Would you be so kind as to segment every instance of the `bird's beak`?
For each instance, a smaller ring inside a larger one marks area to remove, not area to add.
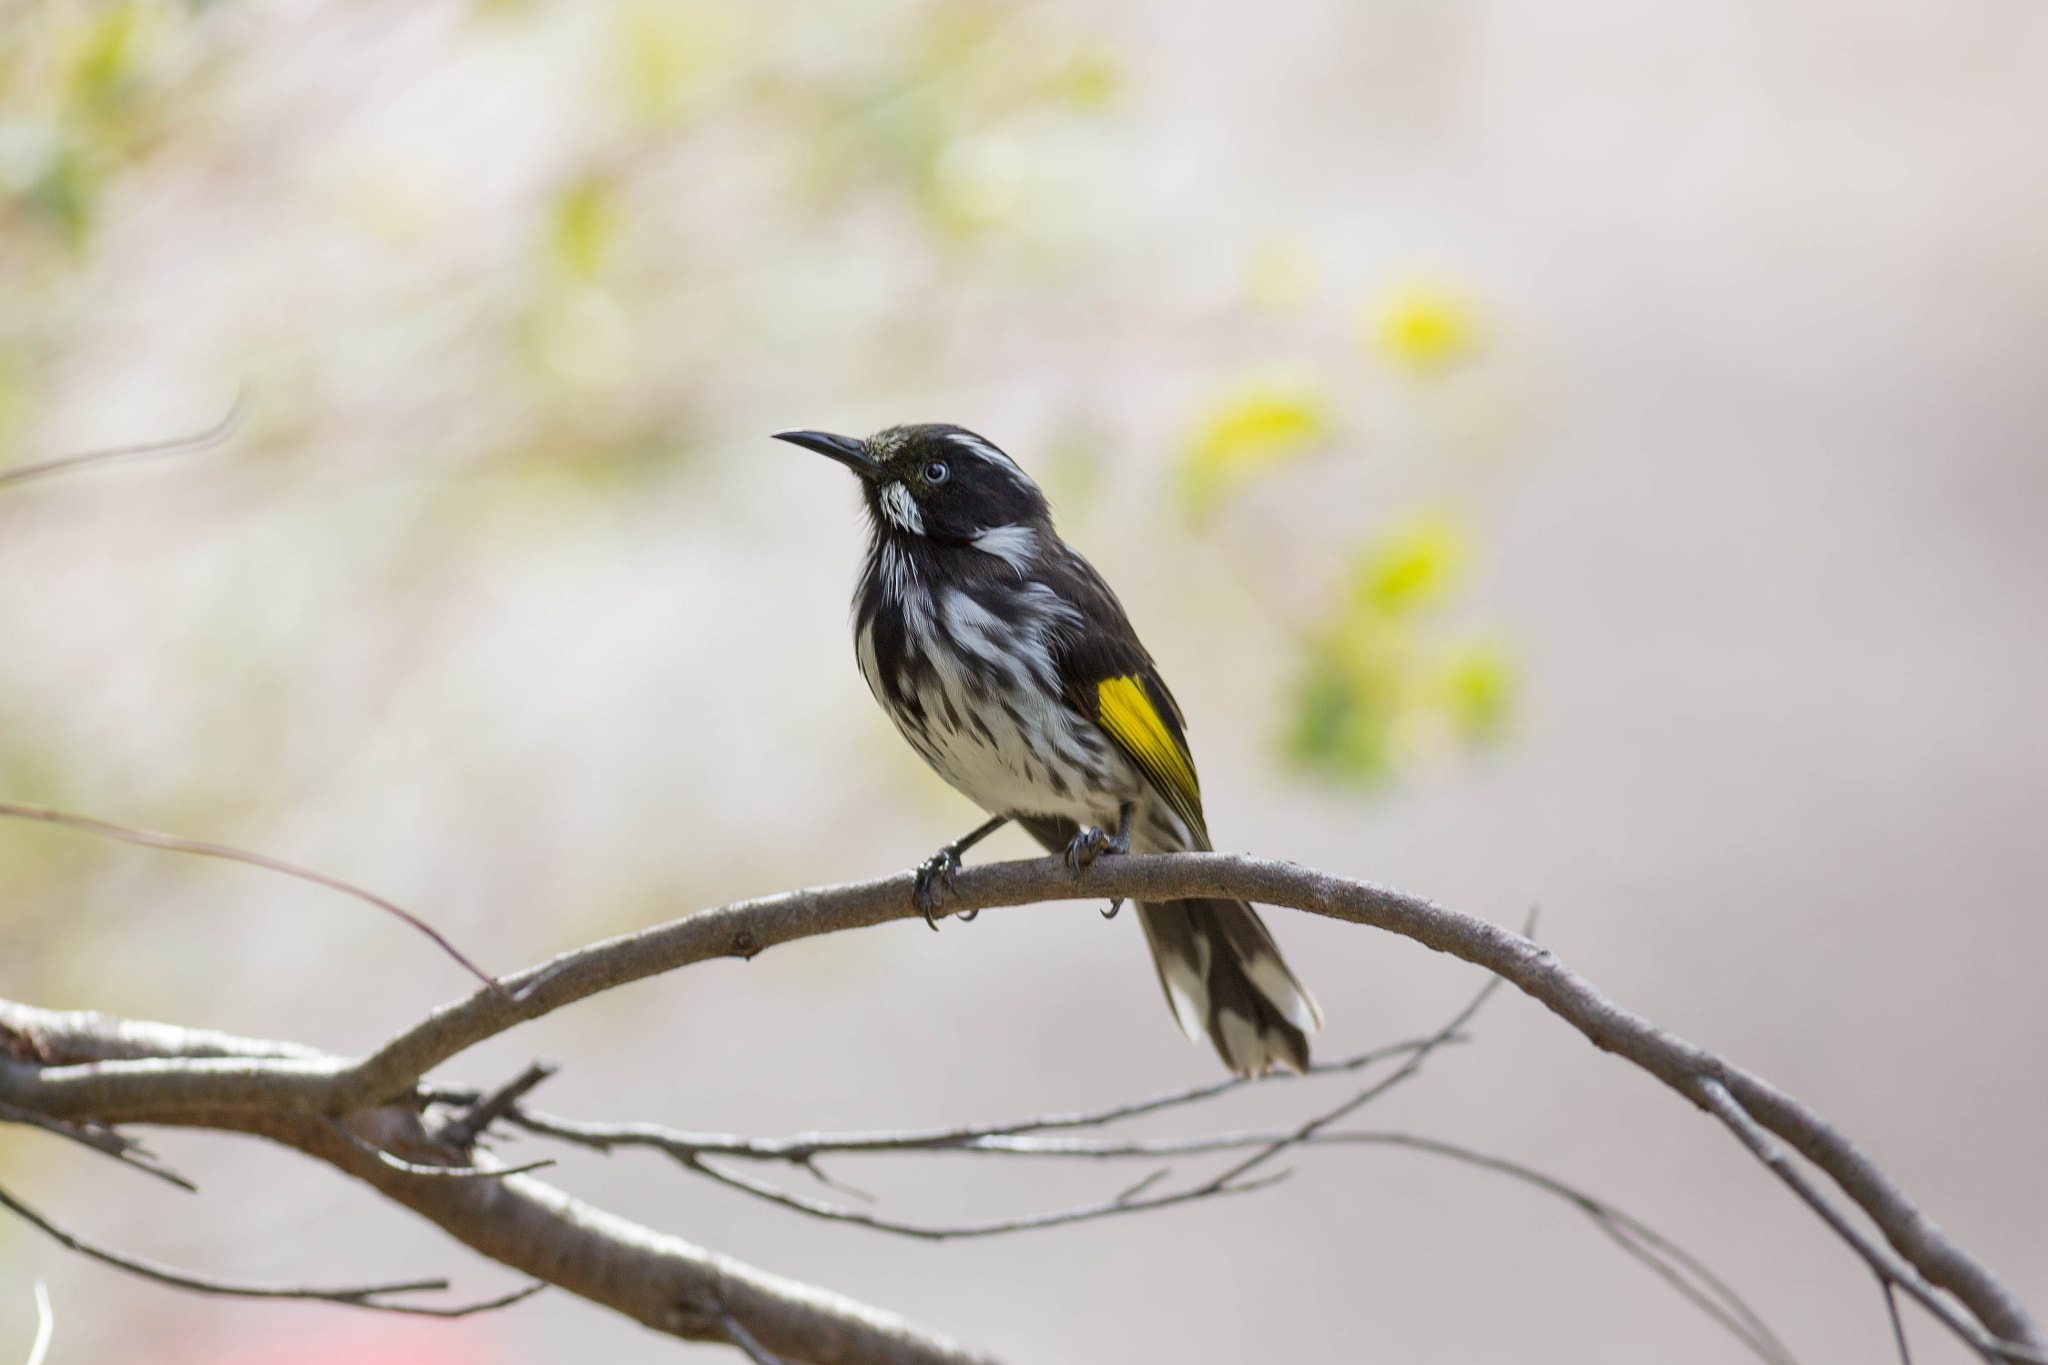
[[[866,453],[862,442],[853,438],[810,430],[789,430],[773,434],[775,439],[782,440],[826,456],[849,467],[866,481],[873,482],[882,477],[882,467]]]

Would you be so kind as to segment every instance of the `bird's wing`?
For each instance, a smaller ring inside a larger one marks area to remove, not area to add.
[[[1081,620],[1058,653],[1057,664],[1070,704],[1098,725],[1147,778],[1155,790],[1182,819],[1199,849],[1209,846],[1195,766],[1185,737],[1182,713],[1109,587],[1087,562],[1069,550],[1041,569],[1050,570],[1051,586],[1079,612]]]

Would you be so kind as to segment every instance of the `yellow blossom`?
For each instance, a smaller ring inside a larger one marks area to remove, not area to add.
[[[1244,380],[1214,400],[1198,423],[1180,466],[1181,488],[1191,516],[1199,520],[1213,512],[1216,501],[1232,487],[1252,475],[1294,457],[1326,438],[1330,423],[1327,398],[1320,386],[1306,376],[1276,372]]]
[[[1390,527],[1365,547],[1357,562],[1353,582],[1354,600],[1390,615],[1400,615],[1437,604],[1456,588],[1473,556],[1470,532],[1457,518],[1437,509],[1411,514]]]
[[[1433,371],[1467,357],[1477,348],[1482,323],[1475,303],[1461,290],[1440,281],[1415,279],[1399,285],[1367,308],[1365,322],[1367,343],[1396,362],[1417,371]]]

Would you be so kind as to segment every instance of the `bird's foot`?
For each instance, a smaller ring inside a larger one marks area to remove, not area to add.
[[[1127,855],[1130,849],[1130,828],[1133,804],[1126,802],[1121,805],[1117,832],[1113,835],[1098,827],[1092,826],[1081,829],[1068,843],[1064,856],[1068,868],[1077,876],[1097,859],[1105,854]]]
[[[1069,870],[1077,876],[1101,856],[1111,851],[1112,837],[1101,828],[1092,826],[1083,829],[1070,839],[1064,852],[1064,860]]]
[[[913,902],[933,931],[938,929],[935,917],[942,896],[952,892],[954,875],[961,865],[958,853],[949,845],[940,849],[918,867],[913,884]],[[961,918],[971,920],[976,912],[962,913]]]
[[[1085,827],[1068,842],[1064,857],[1069,868],[1077,877],[1098,858],[1105,854],[1128,855],[1131,843],[1130,830],[1134,803],[1125,802],[1120,805],[1117,833],[1112,836],[1099,827]],[[1119,897],[1112,900],[1107,910],[1102,912],[1104,919],[1114,919],[1121,907],[1124,898]]]

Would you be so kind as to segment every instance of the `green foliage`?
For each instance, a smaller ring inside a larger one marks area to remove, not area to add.
[[[156,134],[157,103],[183,75],[188,16],[176,8],[143,0],[120,0],[113,4],[57,3],[16,7],[0,24],[0,163],[0,261],[14,260],[51,244],[77,251],[89,239],[105,183],[148,153]]]

